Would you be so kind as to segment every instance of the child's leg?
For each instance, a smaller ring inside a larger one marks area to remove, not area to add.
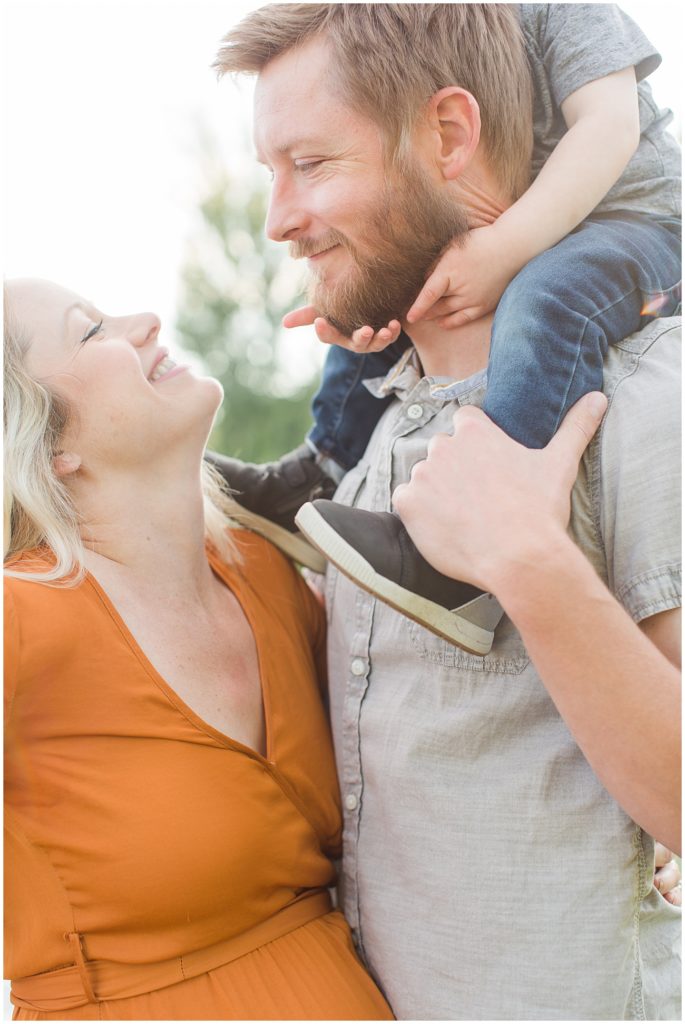
[[[650,217],[621,213],[594,216],[583,222],[573,233],[529,263],[510,284],[499,303],[494,320],[484,411],[514,439],[531,448],[543,448],[555,433],[566,411],[585,393],[602,387],[603,359],[609,344],[614,344],[646,324],[656,315],[670,315],[677,310],[681,275],[679,222],[673,219],[661,222]],[[660,307],[647,314],[642,311],[658,293],[665,295]]]
[[[375,398],[362,383],[366,379],[385,376],[411,342],[403,333],[398,340],[380,352],[360,355],[338,346],[331,346],[326,358],[321,385],[313,400],[312,409],[314,424],[307,439],[323,455],[331,458],[346,470],[352,468],[362,456],[375,427],[391,398],[386,401]]]

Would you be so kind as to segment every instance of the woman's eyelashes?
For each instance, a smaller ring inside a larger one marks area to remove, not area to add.
[[[86,342],[98,333],[99,333],[103,325],[102,319],[98,324],[93,325],[86,334],[81,340],[82,344]]]

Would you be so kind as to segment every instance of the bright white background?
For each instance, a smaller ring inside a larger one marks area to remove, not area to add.
[[[227,166],[238,175],[261,173],[250,158],[250,86],[226,80],[219,83],[210,67],[220,39],[230,26],[256,4],[238,0],[4,0],[4,276],[43,276],[67,285],[112,313],[151,309],[162,315],[168,345],[175,315],[178,271],[186,242],[196,223],[201,176],[196,146],[203,131],[220,140]],[[682,16],[676,4],[633,2],[623,4],[665,56],[663,66],[650,78],[659,104],[676,108],[681,99],[678,85]]]
[[[226,80],[219,84],[211,67],[221,37],[252,5],[242,2],[164,2],[160,0],[11,0],[4,5],[4,276],[43,276],[67,285],[111,313],[154,309],[171,330],[175,311],[177,278],[185,241],[193,228],[202,183],[197,141],[207,132],[221,142],[227,165],[238,174],[255,173],[248,159],[250,86]]]
[[[153,308],[166,323],[165,342],[172,345],[179,268],[186,242],[197,223],[196,210],[202,179],[196,148],[203,131],[220,139],[225,164],[237,175],[262,173],[251,163],[249,142],[250,88],[216,80],[210,66],[223,33],[255,4],[239,0],[135,0],[5,0],[3,19],[3,168],[4,276],[43,276],[68,285],[113,314]],[[663,66],[650,79],[658,102],[680,113],[680,69],[682,58],[682,15],[676,3],[631,2],[623,4],[664,56]],[[289,344],[317,346],[300,333]]]

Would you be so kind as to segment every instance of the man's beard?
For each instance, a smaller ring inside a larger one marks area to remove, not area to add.
[[[354,244],[343,234],[333,230],[315,242],[291,242],[291,253],[296,256],[304,256],[338,244],[348,250],[354,264],[339,283],[328,286],[323,278],[313,277],[308,292],[309,300],[316,310],[344,335],[349,336],[357,329],[366,325],[378,330],[392,319],[402,319],[410,308],[442,252],[451,241],[465,237],[468,227],[463,207],[436,187],[418,167],[411,165],[395,175],[394,183],[386,186],[375,214],[371,215],[368,231],[361,237],[361,244]]]

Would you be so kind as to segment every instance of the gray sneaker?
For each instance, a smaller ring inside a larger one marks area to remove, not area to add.
[[[398,516],[388,513],[379,513],[350,508],[328,500],[317,500],[302,506],[296,517],[296,523],[313,544],[347,576],[367,591],[439,636],[471,653],[485,656],[492,647],[495,628],[504,611],[495,598],[473,586],[447,577],[435,570],[417,550]]]
[[[295,521],[295,514],[304,502],[333,495],[337,485],[324,471],[310,448],[304,444],[276,461],[265,464],[252,464],[211,452],[206,452],[205,457],[224,477],[236,501],[252,514],[244,524],[271,541],[297,562],[319,572],[325,572],[325,559],[298,531]]]

